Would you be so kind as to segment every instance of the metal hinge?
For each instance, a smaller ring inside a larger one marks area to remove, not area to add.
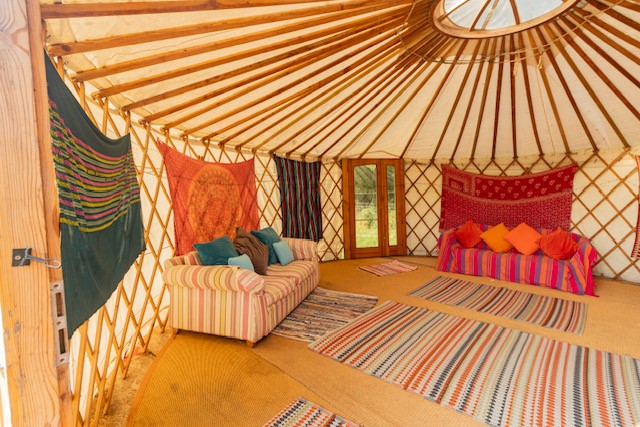
[[[52,311],[54,331],[54,339],[56,351],[56,366],[60,366],[69,363],[69,348],[67,334],[66,309],[64,295],[64,288],[63,281],[57,281],[50,284],[50,291],[52,307]]]

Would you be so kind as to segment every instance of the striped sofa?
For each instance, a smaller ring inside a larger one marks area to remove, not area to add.
[[[598,256],[589,239],[574,233],[570,233],[572,238],[578,243],[579,248],[572,258],[565,260],[558,260],[545,256],[540,250],[529,256],[521,255],[514,249],[505,253],[498,253],[491,251],[483,241],[476,248],[466,248],[460,244],[454,234],[455,229],[450,229],[442,232],[439,241],[439,253],[437,263],[437,269],[441,271],[494,278],[506,281],[536,285],[579,294],[595,295],[595,283],[592,270]],[[479,225],[483,231],[489,228],[485,225]]]
[[[173,328],[225,336],[245,340],[250,347],[264,337],[298,305],[319,284],[319,264],[316,243],[309,240],[286,238],[296,260],[285,266],[278,264],[270,265],[265,276],[234,266],[203,266],[196,251],[166,260],[164,266],[163,279],[168,286],[170,297],[169,323]]]

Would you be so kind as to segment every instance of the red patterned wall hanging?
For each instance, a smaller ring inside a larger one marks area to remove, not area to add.
[[[577,165],[573,164],[568,166],[534,174],[505,177],[489,176],[469,173],[444,165],[442,167],[442,192],[440,230],[456,227],[471,219],[479,223],[494,225],[502,222],[508,227],[514,227],[523,221],[534,227],[553,229],[560,227],[567,230],[570,228],[573,181]]]
[[[248,230],[257,229],[259,225],[256,184],[253,159],[238,163],[229,164],[208,162],[191,158],[182,154],[165,144],[159,143],[164,160],[173,205],[176,250],[176,254],[180,255],[194,250],[192,244],[206,242],[225,235],[233,239],[237,226]]]

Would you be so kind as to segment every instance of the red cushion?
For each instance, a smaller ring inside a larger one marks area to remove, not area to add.
[[[572,257],[579,248],[578,245],[567,232],[558,227],[556,230],[550,233],[545,232],[538,242],[543,253],[546,255],[555,259],[567,259]]]
[[[533,228],[523,222],[509,232],[504,238],[508,242],[514,246],[522,255],[531,255],[537,251],[540,248],[537,242],[543,236]]]
[[[454,233],[458,241],[463,246],[467,248],[471,248],[476,246],[481,240],[482,230],[475,224],[473,220],[469,219],[465,224],[458,228]]]

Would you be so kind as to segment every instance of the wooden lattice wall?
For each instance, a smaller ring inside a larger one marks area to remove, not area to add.
[[[634,241],[638,209],[638,174],[635,160],[624,150],[607,151],[518,159],[488,160],[461,160],[447,163],[465,171],[490,175],[519,175],[526,173],[539,172],[574,162],[579,165],[574,181],[574,199],[572,207],[572,230],[590,238],[600,257],[594,271],[597,275],[640,283],[640,262],[630,257]],[[437,256],[437,241],[439,233],[439,225],[441,190],[441,163],[412,161],[405,164],[405,181],[407,224],[407,240],[408,254]]]
[[[88,112],[107,135],[116,136],[131,132],[135,163],[140,179],[147,245],[147,251],[141,255],[107,304],[76,332],[71,342],[71,362],[73,402],[73,415],[77,425],[95,423],[108,409],[116,381],[126,376],[135,350],[146,350],[154,329],[164,330],[167,324],[168,308],[168,295],[161,279],[164,260],[172,256],[174,250],[172,209],[162,161],[156,145],[157,140],[165,142],[187,155],[208,161],[235,162],[255,157],[259,212],[261,226],[272,225],[277,231],[281,230],[280,200],[275,163],[268,154],[222,149],[215,145],[208,145],[184,140],[139,124],[109,108],[108,104],[84,98],[83,86],[75,87]],[[640,282],[640,265],[629,256],[634,238],[635,222],[637,215],[637,174],[634,161],[625,150],[613,152],[512,160],[456,161],[451,163],[462,170],[497,175],[514,175],[545,170],[574,161],[579,167],[574,184],[573,228],[576,232],[591,237],[601,257],[596,270],[600,275]],[[441,171],[439,162],[406,161],[407,253],[418,255],[437,255],[437,243],[440,208]],[[329,161],[322,164],[321,193],[323,212],[323,238],[319,243],[320,258],[325,261],[343,258],[342,175],[340,162]]]

